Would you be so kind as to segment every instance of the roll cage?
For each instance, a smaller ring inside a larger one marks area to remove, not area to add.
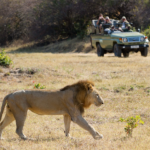
[[[100,34],[108,34],[116,32],[122,32],[120,31],[119,30],[119,24],[121,24],[117,22],[119,22],[119,20],[111,19],[110,20],[112,24],[112,27],[113,25],[115,29],[119,31],[113,31],[113,32],[108,30],[108,28],[105,32],[106,27],[107,29],[110,24],[102,23],[103,33]],[[95,29],[94,31],[93,29],[93,33],[97,34],[100,33],[99,30],[99,25],[97,25],[98,20],[92,20],[92,24]],[[139,32],[140,32],[139,28],[138,31]],[[132,25],[132,23],[129,24]]]

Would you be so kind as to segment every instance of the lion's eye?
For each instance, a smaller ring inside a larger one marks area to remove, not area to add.
[[[96,97],[99,98],[99,95],[97,93]]]

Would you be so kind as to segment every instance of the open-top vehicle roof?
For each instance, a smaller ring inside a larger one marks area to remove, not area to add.
[[[97,23],[98,21],[99,20],[96,19],[92,20],[92,24],[94,27],[98,27]],[[110,19],[110,21],[112,22],[112,26],[113,24],[116,28],[117,23],[119,20]]]

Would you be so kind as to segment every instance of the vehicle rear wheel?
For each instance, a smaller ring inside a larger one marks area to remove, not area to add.
[[[141,51],[141,55],[145,57],[148,55],[148,47],[146,47],[142,50]]]
[[[123,52],[123,56],[125,57],[129,57],[129,52]]]
[[[115,44],[114,47],[113,51],[114,49],[114,55],[117,57],[121,57],[121,50],[118,46],[118,44]]]
[[[97,47],[97,55],[100,56],[104,56],[104,48],[103,50],[98,42]]]

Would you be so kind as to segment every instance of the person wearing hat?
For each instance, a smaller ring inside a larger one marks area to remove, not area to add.
[[[102,13],[100,13],[99,18],[97,22],[97,25],[99,26],[99,30],[101,33],[102,25],[102,24],[105,20]]]
[[[117,30],[113,24],[111,27],[111,32],[118,31],[118,28]]]
[[[108,34],[110,30],[110,29],[112,25],[112,24],[108,16],[106,16],[105,19],[104,23],[102,25],[102,33],[105,33],[106,30]]]
[[[105,20],[103,24],[103,29],[109,28],[113,25],[112,24],[108,16],[107,17],[106,15]]]
[[[131,27],[128,21],[127,21],[125,16],[123,16],[121,20],[118,22],[120,32],[121,31],[125,31],[123,32],[129,31]]]
[[[112,24],[108,16],[106,16],[105,21],[104,23],[107,24]]]

